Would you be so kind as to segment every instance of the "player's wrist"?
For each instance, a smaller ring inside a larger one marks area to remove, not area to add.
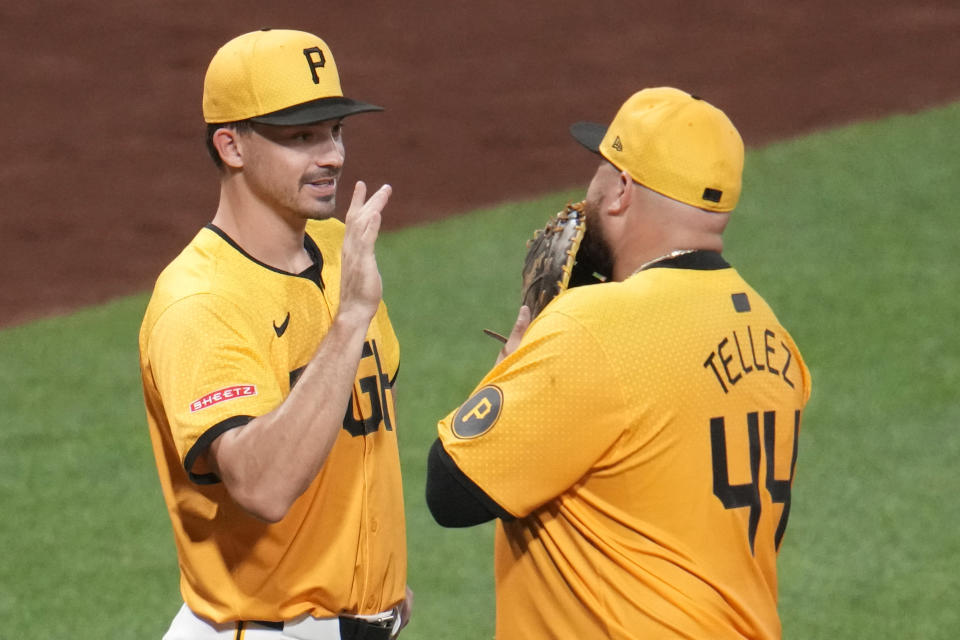
[[[344,304],[342,302],[334,319],[334,326],[345,332],[359,332],[365,335],[366,331],[376,312],[377,306],[373,306],[362,304]]]

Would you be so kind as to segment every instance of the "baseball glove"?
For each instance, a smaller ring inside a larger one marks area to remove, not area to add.
[[[594,265],[588,263],[578,253],[586,231],[586,222],[583,202],[569,204],[551,218],[543,229],[538,229],[527,243],[527,252],[522,273],[522,287],[521,304],[530,307],[531,319],[536,317],[551,300],[568,288],[605,280],[605,276],[595,272]]]
[[[564,209],[550,218],[544,228],[536,230],[532,238],[527,241],[527,251],[522,272],[521,305],[529,306],[531,320],[537,316],[547,304],[562,292],[572,287],[606,281],[608,268],[602,265],[593,257],[585,255],[586,251],[581,250],[581,243],[586,235],[586,220],[583,201],[576,203],[568,203]],[[483,329],[484,333],[504,343],[507,338],[489,329]]]

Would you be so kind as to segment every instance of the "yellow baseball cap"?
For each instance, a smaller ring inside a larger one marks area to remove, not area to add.
[[[585,147],[601,155],[622,171],[626,171],[636,182],[667,197],[705,210],[724,212],[733,210],[739,200],[744,160],[744,146],[738,131],[723,112],[702,99],[675,88],[661,87],[645,89],[634,94],[622,105],[609,127],[597,123],[579,122],[570,127],[571,134]]]
[[[204,79],[203,112],[205,121],[210,124],[233,122],[249,119],[261,123],[275,125],[299,125],[334,119],[361,112],[382,111],[381,107],[344,97],[335,61],[327,44],[317,36],[302,31],[278,29],[264,29],[236,37],[221,47],[210,62]]]

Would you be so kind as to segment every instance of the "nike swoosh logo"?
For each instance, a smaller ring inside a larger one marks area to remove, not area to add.
[[[283,336],[287,329],[289,324],[290,318],[290,313],[288,312],[285,319],[280,326],[277,326],[275,322],[273,323],[273,327],[275,331],[278,338]]]

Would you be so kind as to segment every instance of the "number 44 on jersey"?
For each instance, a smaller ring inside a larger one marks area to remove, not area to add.
[[[762,414],[763,427],[762,431],[763,455],[766,461],[765,489],[769,494],[772,502],[784,504],[775,535],[774,546],[779,549],[787,524],[790,510],[791,490],[798,450],[798,439],[801,413],[798,409],[793,416],[793,430],[792,449],[789,476],[778,480],[775,475],[776,427],[776,411],[747,412],[746,422],[749,455],[750,483],[730,485],[728,470],[727,443],[727,422],[722,416],[710,419],[710,430],[713,472],[713,492],[726,509],[749,508],[748,525],[748,534],[751,552],[753,552],[761,511],[761,489],[759,485],[761,458],[761,435],[760,422]]]

